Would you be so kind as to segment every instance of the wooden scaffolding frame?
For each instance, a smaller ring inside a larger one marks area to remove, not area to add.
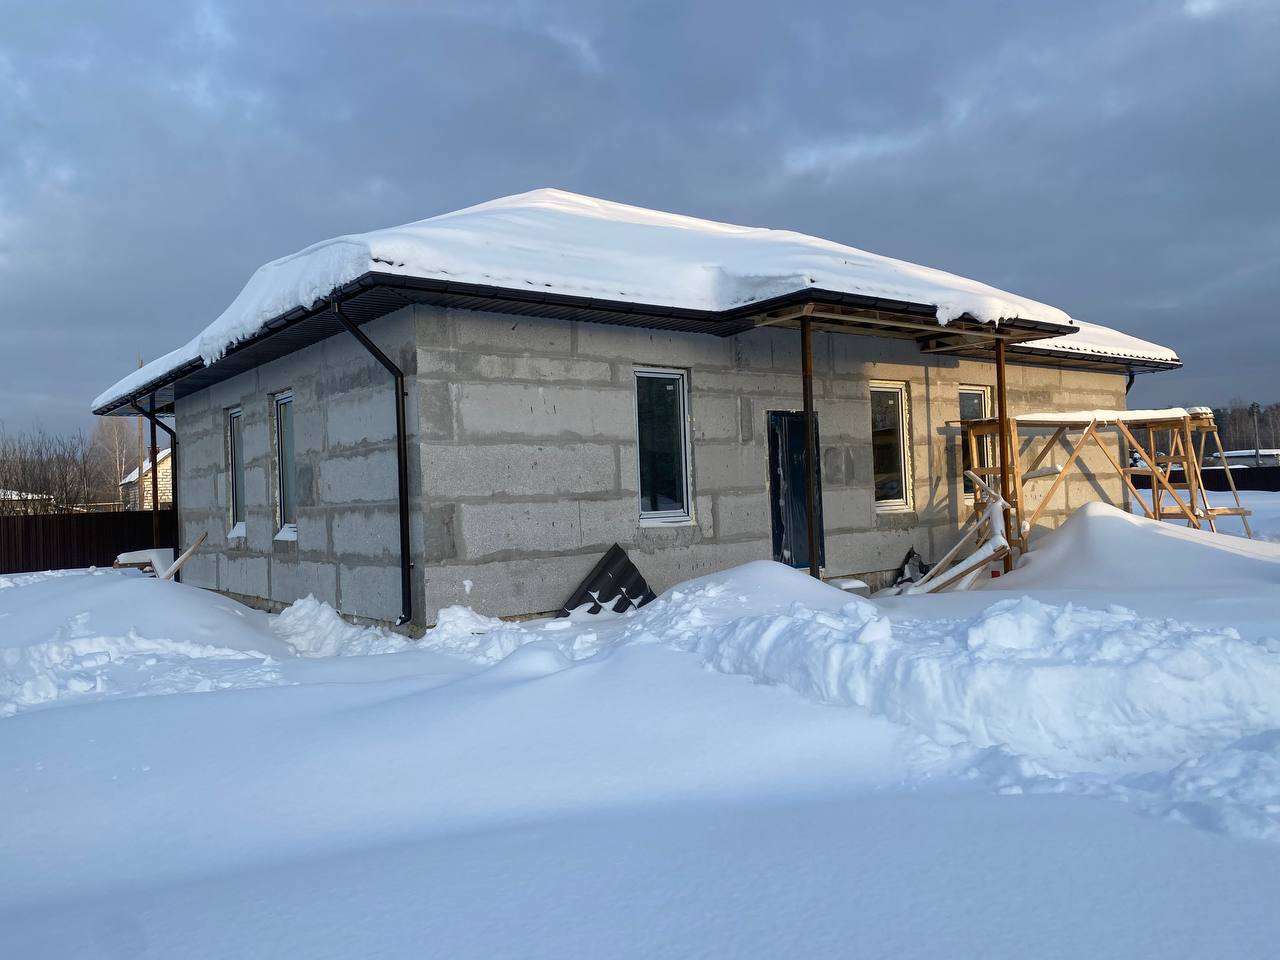
[[[1010,489],[1004,494],[1013,516],[1008,537],[1011,548],[1025,553],[1029,534],[1091,442],[1099,449],[1115,469],[1127,490],[1149,519],[1185,521],[1191,528],[1216,530],[1216,517],[1240,516],[1247,537],[1252,538],[1248,511],[1242,505],[1229,468],[1225,475],[1236,506],[1211,507],[1200,470],[1210,438],[1220,454],[1224,451],[1211,410],[1199,406],[1188,410],[1063,412],[1004,418],[1000,417],[962,422],[963,437],[975,475],[1006,478]],[[1023,431],[1052,431],[1046,443],[1023,465]],[[1131,454],[1132,465],[1125,465],[1103,439],[1107,430],[1112,430]],[[1027,490],[1036,481],[1053,479],[1033,508]],[[1068,450],[1065,463],[1042,466],[1060,444]],[[1131,478],[1136,475],[1150,476],[1149,500],[1144,497]],[[973,508],[975,513],[984,507],[982,499],[975,493]]]

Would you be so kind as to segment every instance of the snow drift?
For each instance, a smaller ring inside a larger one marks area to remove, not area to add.
[[[1084,507],[1035,547],[1022,569],[962,598],[977,609],[952,616],[947,597],[917,598],[881,607],[772,562],[761,561],[679,585],[644,608],[620,615],[509,624],[458,606],[442,611],[439,624],[416,643],[380,628],[352,626],[315,598],[300,600],[278,617],[268,617],[201,590],[108,572],[0,578],[0,715],[92,699],[286,685],[326,677],[391,676],[414,670],[416,656],[465,657],[501,681],[542,679],[635,647],[664,646],[692,654],[713,670],[788,689],[815,703],[843,706],[896,723],[999,790],[1123,790],[1166,812],[1204,805],[1196,820],[1268,836],[1280,798],[1271,731],[1280,729],[1280,625],[1274,616],[1244,634],[1219,618],[1236,597],[1280,597],[1280,547],[1156,523],[1097,504]],[[1116,584],[1180,595],[1172,611],[1194,612],[1185,599],[1205,598],[1216,617],[1150,616],[1117,602]],[[324,667],[338,656],[386,666]]]

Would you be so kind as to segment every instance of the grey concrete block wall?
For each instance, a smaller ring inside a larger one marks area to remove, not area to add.
[[[349,614],[393,620],[400,610],[398,509],[392,379],[352,338],[340,334],[177,401],[176,412],[180,445],[180,499],[184,544],[207,532],[208,542],[184,573],[186,582],[279,606],[311,593]],[[274,397],[287,390],[292,392],[295,448],[296,541],[276,540],[279,528]],[[246,536],[230,539],[230,495],[227,413],[233,407],[241,408],[246,468]],[[368,324],[366,332],[413,377],[415,360],[415,318],[410,310]],[[410,416],[412,490],[420,485],[421,463],[416,442],[417,418]],[[423,524],[417,524],[416,555],[423,552]],[[410,410],[417,410],[416,383],[411,383]],[[414,498],[414,512],[425,512],[420,498]]]
[[[798,333],[769,327],[730,338],[432,308],[417,307],[419,395],[430,400],[421,412],[426,503],[447,529],[447,552],[437,552],[424,567],[428,619],[442,605],[466,602],[492,615],[553,611],[611,542],[622,542],[655,588],[772,554],[767,475],[768,412],[802,408]],[[994,386],[992,364],[922,354],[912,342],[822,332],[815,337],[815,400],[820,429],[828,574],[869,574],[894,568],[912,546],[929,558],[948,549],[967,510],[960,496],[959,386]],[[688,377],[694,520],[686,526],[645,526],[639,522],[634,376],[636,366],[681,369]],[[869,384],[876,379],[907,384],[911,423],[912,504],[908,510],[878,511],[872,499]],[[1014,365],[1009,379],[1012,411],[1124,405],[1123,376]],[[1057,496],[1043,523],[1056,523],[1081,495],[1070,487]],[[1119,479],[1098,469],[1097,487],[1119,501]]]
[[[494,616],[553,611],[611,543],[622,542],[655,588],[772,554],[768,490],[768,413],[801,409],[798,332],[768,327],[729,338],[416,306],[406,308],[365,328],[408,374],[411,451],[410,469],[416,621],[429,624],[442,606],[463,602]],[[338,336],[178,401],[184,539],[209,532],[207,549],[189,569],[188,582],[281,604],[311,592],[350,614],[392,620],[400,609],[394,424],[388,375],[350,337]],[[922,354],[912,342],[821,332],[815,336],[815,399],[820,431],[828,575],[871,574],[896,567],[911,546],[933,558],[950,546],[966,510],[960,491],[959,388],[995,383],[991,363]],[[634,371],[638,365],[682,370],[688,376],[693,520],[687,525],[642,526],[639,518]],[[910,508],[878,512],[872,497],[869,388],[875,380],[906,383],[910,407],[912,495]],[[1012,364],[1009,377],[1012,412],[1124,405],[1124,376]],[[298,489],[297,542],[276,542],[272,393],[293,390]],[[246,538],[228,542],[226,413],[233,404],[244,409],[249,502]],[[1064,486],[1043,521],[1050,526],[1086,498],[1121,499],[1120,483],[1103,457],[1085,458],[1093,478]]]

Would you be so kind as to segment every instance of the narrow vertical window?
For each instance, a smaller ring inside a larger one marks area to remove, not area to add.
[[[678,371],[637,369],[635,373],[638,432],[640,519],[658,522],[677,522],[690,520],[687,444],[687,428],[685,375]]]
[[[228,432],[230,504],[231,536],[243,536],[245,516],[245,470],[243,446],[243,421],[241,409],[237,408],[229,411],[227,416]]]
[[[292,406],[293,396],[290,392],[275,397],[276,448],[277,456],[277,479],[278,539],[286,539],[295,534],[295,474],[293,420]]]
[[[877,508],[907,507],[910,502],[909,437],[906,388],[905,384],[880,384],[871,386],[871,431],[873,462],[874,498]]]
[[[961,421],[985,420],[991,416],[990,388],[981,386],[970,387],[966,386],[959,389],[959,412]],[[969,446],[962,434],[961,440],[963,489],[966,494],[974,493],[974,485],[965,473],[974,468]],[[991,463],[991,447],[989,438],[981,437],[978,441],[978,466],[985,467]]]

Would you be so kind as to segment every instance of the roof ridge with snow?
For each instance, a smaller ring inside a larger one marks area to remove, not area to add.
[[[309,308],[341,286],[371,272],[489,287],[629,303],[639,306],[718,313],[810,289],[933,307],[940,324],[962,317],[993,324],[1013,318],[1063,327],[1084,327],[1060,309],[956,275],[789,230],[742,226],[599,199],[551,187],[485,202],[409,224],[325,240],[260,267],[225,311],[188,343],[128,375],[93,401],[98,410],[192,362],[213,365],[233,346],[260,333],[267,323],[296,308]],[[1138,359],[1178,360],[1172,351],[1096,326],[1102,337],[1060,337],[1051,349]]]

